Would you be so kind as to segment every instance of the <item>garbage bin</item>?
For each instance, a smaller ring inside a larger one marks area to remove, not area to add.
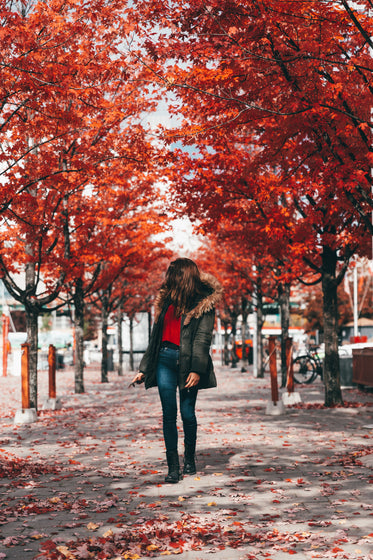
[[[353,360],[352,356],[339,356],[340,374],[340,383],[341,387],[351,387],[355,385],[352,380],[353,378]]]
[[[367,347],[363,348],[353,349],[353,381],[359,385],[373,387],[373,347]]]

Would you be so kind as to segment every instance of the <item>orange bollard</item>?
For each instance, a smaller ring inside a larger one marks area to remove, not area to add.
[[[2,374],[4,377],[7,376],[8,361],[9,345],[8,335],[9,333],[9,324],[10,320],[8,315],[3,314],[2,318],[3,320],[3,334],[2,338],[3,358],[2,364],[3,366],[3,370]]]
[[[288,391],[288,393],[294,393],[294,373],[293,368],[292,349],[293,345],[292,344],[292,338],[287,338],[286,341],[286,355],[287,377],[287,382],[286,387]]]
[[[37,421],[37,413],[36,408],[30,408],[30,384],[29,371],[30,351],[30,347],[28,343],[21,344],[22,353],[21,356],[21,369],[22,409],[17,410],[15,415],[14,422],[16,424],[22,424],[31,423]]]
[[[272,401],[275,405],[279,400],[278,385],[277,371],[276,348],[276,336],[270,336],[269,339],[268,349],[269,351],[269,362],[271,382],[271,391]]]
[[[22,409],[30,409],[30,396],[29,373],[29,343],[25,343],[21,345],[22,352],[21,359],[21,372],[22,394]]]
[[[52,343],[49,347],[48,358],[48,362],[49,370],[48,368],[49,386],[49,399],[56,399],[56,350]]]

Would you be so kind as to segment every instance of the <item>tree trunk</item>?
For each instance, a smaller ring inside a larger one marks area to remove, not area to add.
[[[242,299],[242,324],[241,328],[242,340],[242,371],[246,371],[246,365],[248,365],[247,354],[246,341],[248,337],[247,336],[247,325],[248,309],[247,300],[244,296]]]
[[[123,376],[123,341],[122,332],[123,314],[122,305],[120,304],[118,305],[117,314],[117,328],[118,350],[118,365],[117,370],[118,376]]]
[[[129,344],[130,342],[129,351],[129,361],[130,371],[134,371],[134,358],[133,337],[133,317],[132,314],[129,318]]]
[[[148,343],[150,340],[151,333],[152,327],[152,314],[150,310],[148,313]]]
[[[30,408],[35,408],[37,411],[38,374],[37,370],[38,364],[38,318],[40,309],[36,302],[35,291],[36,293],[35,278],[35,263],[31,260],[25,267],[25,298],[24,302],[26,315],[26,321],[27,341],[29,345],[29,373],[30,395]],[[26,245],[26,253],[32,257],[33,255],[33,250],[31,246]]]
[[[75,346],[75,361],[74,365],[75,381],[75,393],[84,393],[84,304],[83,283],[81,278],[75,281],[75,289],[73,298],[74,302]]]
[[[107,302],[107,298],[105,295],[102,299],[102,350],[101,373],[101,383],[108,383],[108,334],[107,330],[108,326],[108,317]]]
[[[257,330],[257,351],[258,369],[258,373],[257,378],[264,378],[263,348],[263,342],[262,329],[264,321],[263,308],[263,297],[261,292],[260,285],[257,285],[256,300],[257,314],[256,312]]]
[[[286,386],[287,378],[286,350],[286,341],[289,335],[290,313],[290,284],[286,283],[278,285],[279,303],[280,307],[281,327],[281,386],[282,388]]]
[[[38,364],[38,323],[39,309],[38,307],[25,304],[26,318],[27,341],[29,345],[29,373],[30,395],[30,408],[35,408],[37,411],[38,401],[37,396],[38,388],[38,370],[37,372]]]
[[[229,323],[225,322],[223,323],[224,327],[224,342],[222,360],[222,365],[229,365],[229,339],[228,324]]]
[[[340,376],[338,346],[338,324],[337,285],[336,274],[337,258],[336,251],[324,246],[322,256],[322,279],[323,301],[324,337],[325,349],[324,372],[325,398],[325,406],[332,406],[343,403],[342,395],[340,385]]]
[[[237,315],[231,314],[231,342],[232,346],[231,351],[231,367],[234,368],[236,367],[238,360],[237,354],[236,351],[236,342],[237,320]]]

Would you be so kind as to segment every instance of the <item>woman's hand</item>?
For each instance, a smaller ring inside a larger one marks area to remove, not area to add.
[[[140,384],[144,382],[145,378],[145,377],[144,373],[140,372],[139,371],[133,379],[129,386],[132,387],[130,386],[134,387],[136,384]]]
[[[200,380],[200,375],[196,374],[198,373],[191,372],[188,377],[186,382],[185,387],[187,389],[195,386],[198,385],[198,384]]]

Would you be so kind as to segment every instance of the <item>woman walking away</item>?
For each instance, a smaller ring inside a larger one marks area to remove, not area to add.
[[[177,388],[179,388],[179,401],[184,433],[184,459],[183,474],[196,474],[195,455],[197,432],[197,424],[195,409],[198,390],[217,386],[210,351],[215,316],[215,307],[222,295],[222,288],[213,276],[200,273],[196,264],[188,258],[178,258],[169,265],[165,279],[155,300],[155,319],[148,347],[141,361],[138,373],[133,380],[133,384],[145,381],[145,388],[157,386],[161,400],[163,416],[163,431],[168,467],[168,473],[164,482],[177,483],[182,477],[179,464],[177,420]]]

